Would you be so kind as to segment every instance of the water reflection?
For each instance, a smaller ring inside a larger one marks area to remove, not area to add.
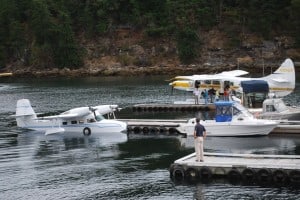
[[[268,154],[284,154],[299,155],[300,141],[300,136],[274,136],[268,135],[270,136],[252,137],[207,137],[204,143],[204,147],[205,151],[209,152],[232,153],[245,153]],[[179,138],[181,145],[187,148],[194,148],[194,141],[193,137],[188,137],[186,138]]]
[[[15,112],[15,105],[18,99],[27,98],[31,100],[39,113],[60,112],[71,108],[90,105],[109,104],[117,104],[124,109],[117,113],[118,118],[184,119],[199,117],[204,119],[213,117],[212,113],[192,112],[133,112],[130,108],[133,104],[146,103],[169,103],[186,96],[177,92],[171,95],[170,90],[163,77],[138,77],[132,78],[116,77],[102,78],[90,78],[68,79],[12,80],[0,89],[0,150],[0,189],[0,199],[207,199],[300,199],[299,190],[292,190],[288,188],[269,188],[257,186],[234,185],[222,180],[215,181],[207,184],[202,183],[181,185],[176,185],[171,181],[168,169],[171,163],[180,158],[194,152],[193,138],[169,137],[154,137],[128,138],[125,134],[120,137],[107,138],[99,137],[90,138],[80,137],[46,136],[42,133],[18,130],[14,118],[7,117]],[[264,154],[295,154],[300,155],[300,137],[283,135],[275,136],[269,136],[265,137],[225,138],[216,137],[205,140],[205,151],[212,152],[255,153]],[[298,91],[288,99],[299,103]]]
[[[183,150],[181,144],[177,138],[169,138],[149,138],[131,139],[125,143],[119,144],[119,148],[122,153],[120,154],[119,159],[123,160],[127,160],[130,158],[131,162],[134,160],[136,161],[133,163],[127,163],[127,166],[134,166],[140,169],[147,170],[164,169],[168,168],[170,164],[174,161],[174,156],[177,160],[181,156],[185,155],[191,151],[187,150]]]

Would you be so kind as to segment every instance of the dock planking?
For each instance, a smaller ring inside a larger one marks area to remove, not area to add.
[[[235,154],[213,153],[205,153],[204,158],[204,162],[196,162],[195,152],[186,156],[175,161],[170,167],[170,175],[172,179],[183,181],[206,181],[210,180],[214,177],[224,177],[233,182],[241,182],[254,184],[255,183],[265,185],[273,184],[276,185],[285,186],[290,185],[298,187],[300,183],[300,156],[296,155],[278,155],[244,154]]]
[[[234,154],[212,153],[205,153],[205,162],[196,162],[195,152],[191,154],[178,160],[173,163],[180,164],[200,166],[223,167],[239,167],[243,168],[247,167],[256,168],[277,168],[293,170],[294,169],[300,170],[300,156],[294,155],[272,155],[250,154]]]

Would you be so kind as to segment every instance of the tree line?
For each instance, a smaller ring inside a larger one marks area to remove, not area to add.
[[[0,68],[14,61],[20,61],[26,66],[37,66],[41,68],[61,67],[77,68],[82,66],[85,54],[84,48],[80,48],[80,39],[84,38],[91,39],[98,37],[104,37],[110,34],[119,26],[128,26],[143,30],[148,37],[158,38],[167,37],[176,41],[180,60],[184,63],[190,62],[198,56],[197,51],[202,41],[198,30],[209,30],[214,27],[220,27],[234,38],[239,38],[239,34],[246,32],[252,32],[258,34],[267,39],[277,34],[282,34],[295,37],[296,45],[300,46],[300,0],[177,0],[57,0],[0,0]]]

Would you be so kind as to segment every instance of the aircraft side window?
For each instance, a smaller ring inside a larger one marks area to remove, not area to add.
[[[217,81],[215,80],[211,82],[213,83],[211,84],[216,85],[220,85],[220,81]]]
[[[62,125],[67,125],[67,122],[62,122]]]
[[[77,121],[73,120],[75,121],[71,121],[71,124],[77,124]]]
[[[224,81],[224,86],[230,86],[230,81]]]
[[[84,122],[84,120],[79,120],[79,124],[83,124]]]
[[[89,119],[87,119],[87,122],[90,123],[96,122],[97,121],[93,118]]]
[[[210,85],[211,83],[211,81],[209,80],[205,80],[204,83]]]

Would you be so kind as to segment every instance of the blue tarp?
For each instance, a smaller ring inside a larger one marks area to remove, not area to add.
[[[232,106],[234,102],[232,101],[216,101],[215,104],[215,106]]]
[[[251,80],[249,81],[241,81],[241,87],[243,88],[243,92],[246,93],[268,93],[269,91],[269,87],[267,82],[263,80]]]
[[[230,122],[232,119],[232,109],[231,109],[234,103],[235,102],[229,101],[217,101],[219,102],[215,102],[216,109],[216,113],[215,118],[216,122]]]

